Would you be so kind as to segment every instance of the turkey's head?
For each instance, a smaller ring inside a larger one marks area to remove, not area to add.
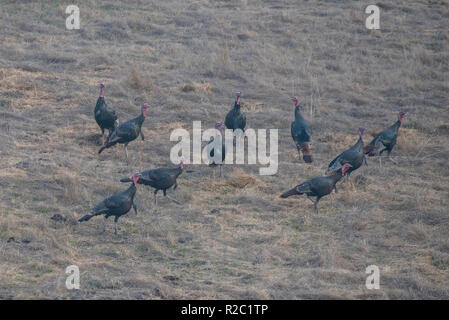
[[[141,173],[137,172],[132,176],[132,178],[133,182],[135,187],[136,187],[137,183],[141,177]]]
[[[100,97],[104,97],[104,90],[105,86],[104,83],[100,83],[99,85],[100,89]]]
[[[292,98],[292,100],[294,104],[295,107],[298,106],[300,101],[299,100],[296,96]]]
[[[359,136],[363,139],[363,135],[365,130],[365,128],[361,127],[358,129]]]
[[[179,167],[182,169],[183,169],[185,158],[183,155],[180,159]]]
[[[141,110],[143,116],[146,117],[146,110],[150,107],[149,105],[145,103],[145,104],[142,105]]]
[[[217,130],[217,135],[221,135],[222,123],[220,122],[216,122],[215,126],[216,132]]]
[[[406,112],[402,111],[401,110],[398,114],[398,118],[401,123],[404,116],[405,116]]]
[[[241,95],[241,92],[236,92],[235,104],[238,105],[240,104],[239,100]]]
[[[348,163],[345,163],[343,166],[341,172],[342,170],[342,176],[344,176],[349,169],[351,166],[352,168],[352,165]]]

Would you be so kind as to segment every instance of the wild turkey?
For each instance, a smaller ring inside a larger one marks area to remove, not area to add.
[[[233,130],[240,129],[243,131],[245,130],[246,122],[246,117],[245,113],[241,111],[240,102],[240,98],[241,92],[237,92],[236,95],[234,107],[227,114],[225,120],[225,126],[229,129]]]
[[[286,198],[293,195],[301,195],[306,194],[308,198],[314,203],[314,208],[316,213],[318,214],[318,209],[317,205],[321,198],[329,194],[334,190],[337,192],[336,184],[346,173],[350,169],[351,165],[349,163],[345,163],[337,172],[332,175],[328,176],[321,176],[313,178],[303,183],[298,185],[294,188],[284,193],[279,197]],[[316,197],[316,201],[314,201],[308,197]]]
[[[174,168],[159,168],[151,170],[144,171],[140,173],[141,175],[138,183],[149,186],[155,188],[154,195],[154,202],[157,206],[157,191],[162,190],[165,197],[174,202],[180,205],[180,202],[172,198],[167,195],[167,190],[173,186],[173,191],[178,187],[177,179],[183,171],[183,166],[184,158],[181,158],[179,166]],[[128,182],[132,180],[129,178],[124,178],[119,181],[124,182]]]
[[[376,155],[381,156],[384,151],[387,151],[388,157],[391,161],[395,162],[390,156],[390,154],[397,141],[398,131],[401,125],[402,120],[406,113],[403,111],[398,112],[398,119],[393,125],[376,135],[373,139],[368,145],[364,147],[364,153],[371,157]]]
[[[102,82],[100,85],[100,94],[95,106],[94,113],[95,119],[100,128],[102,132],[102,143],[104,146],[105,140],[105,129],[109,130],[109,136],[114,129],[118,125],[118,121],[117,116],[114,110],[107,105],[104,98],[104,90],[105,86]]]
[[[307,163],[312,163],[313,161],[312,155],[312,151],[310,147],[310,141],[311,131],[306,121],[302,116],[300,110],[304,107],[298,103],[300,102],[297,97],[293,97],[293,101],[295,106],[295,120],[291,124],[291,134],[297,148],[299,156],[301,156],[301,150],[303,153],[303,160]]]
[[[345,163],[351,164],[351,168],[349,168],[346,175],[348,179],[350,174],[361,166],[366,159],[363,152],[363,146],[364,148],[363,140],[364,128],[360,127],[358,130],[359,135],[359,139],[355,145],[350,148],[346,150],[338,156],[329,164],[328,168],[327,173],[333,173],[340,169]]]
[[[218,165],[220,169],[220,177],[222,177],[222,166],[224,162],[226,153],[225,144],[225,139],[221,136],[222,122],[216,122],[215,126],[216,132],[216,136],[210,139],[208,143],[206,148],[209,162],[209,166],[213,167],[213,175],[215,179],[215,169]],[[215,143],[217,143],[217,154],[215,158]],[[219,146],[221,142],[221,149]]]
[[[135,173],[132,177],[132,183],[128,189],[119,193],[113,195],[107,198],[98,204],[92,209],[92,213],[85,215],[77,221],[81,222],[90,220],[93,216],[104,215],[104,222],[103,233],[106,228],[106,219],[110,216],[114,216],[115,233],[117,236],[117,223],[119,218],[129,212],[132,207],[137,215],[137,207],[134,203],[134,197],[136,193],[136,185],[139,180],[141,176],[140,173]]]
[[[146,111],[149,107],[149,104],[144,104],[141,108],[141,114],[137,117],[126,122],[117,127],[109,136],[105,144],[99,150],[100,154],[104,149],[109,148],[113,146],[118,143],[124,144],[124,146],[127,162],[128,160],[128,155],[127,146],[130,142],[134,140],[140,135],[143,141],[144,137],[142,130],[142,125],[145,119],[146,115]]]

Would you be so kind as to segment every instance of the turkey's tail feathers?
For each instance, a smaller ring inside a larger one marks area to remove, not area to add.
[[[307,163],[313,163],[312,150],[309,142],[302,142],[296,144],[298,151],[303,153],[303,160]]]
[[[338,171],[342,166],[341,162],[338,156],[336,159],[335,159],[330,163],[326,172],[326,174],[332,174]]]
[[[313,159],[311,155],[303,155],[303,160],[307,163],[312,163],[313,161]]]
[[[104,145],[99,149],[98,153],[101,154],[102,151],[107,148],[106,144]]]
[[[282,198],[286,198],[291,196],[294,195],[300,195],[304,193],[298,192],[297,187],[296,187],[292,189],[283,193],[280,197]]]
[[[313,161],[312,154],[312,150],[309,142],[305,142],[301,144],[301,146],[303,154],[303,160],[307,163],[312,163]]]
[[[366,145],[363,149],[363,153],[365,154],[368,154],[370,156],[374,156],[374,146],[370,144]]]
[[[82,222],[87,221],[89,220],[96,215],[94,214],[88,214],[84,216],[77,221]]]

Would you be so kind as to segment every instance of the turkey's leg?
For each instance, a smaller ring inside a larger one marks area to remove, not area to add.
[[[391,154],[390,156],[391,151],[388,151],[388,159],[394,163],[394,164],[398,164],[391,156]]]
[[[127,163],[129,163],[128,153],[127,148],[127,144],[124,145],[124,146],[126,158]]]
[[[173,198],[171,198],[171,197],[167,195],[166,190],[163,190],[164,196],[165,197],[174,202],[180,205],[182,204],[177,200]]]
[[[104,220],[102,233],[104,233],[106,230],[106,224],[107,218],[108,217],[104,216]]]
[[[104,129],[102,129],[102,144],[104,147],[105,143],[105,136]]]
[[[319,214],[318,207],[317,206],[320,199],[320,197],[317,197],[317,199],[314,204],[314,207],[316,214]]]
[[[157,188],[154,192],[154,203],[156,207],[157,205],[157,190],[158,192]]]
[[[307,200],[308,198],[311,202],[312,200],[312,203],[314,203],[316,202],[307,195]]]
[[[177,200],[173,198],[171,198],[171,197],[167,195],[166,197],[170,200],[176,203],[177,204],[181,205],[181,203]]]
[[[118,219],[117,216],[114,220],[115,235],[117,235],[118,234],[117,229],[117,223]]]

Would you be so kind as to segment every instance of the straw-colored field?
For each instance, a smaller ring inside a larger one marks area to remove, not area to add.
[[[449,299],[449,96],[449,1],[381,1],[381,30],[372,33],[365,28],[365,2],[356,1],[262,1],[250,0],[144,1],[80,0],[81,30],[65,30],[67,1],[2,1],[0,14],[0,298],[125,299],[305,299],[316,298],[385,299]],[[100,216],[80,225],[77,220],[105,197],[127,187],[118,180],[136,171],[170,165],[170,132],[177,127],[191,129],[194,120],[201,120],[204,128],[211,128],[232,107],[234,91],[242,91],[242,106],[249,128],[279,128],[279,172],[273,176],[258,176],[258,166],[224,166],[224,179],[212,179],[212,170],[206,166],[185,166],[194,172],[182,174],[177,191],[168,193],[183,203],[181,207],[161,197],[157,209],[152,204],[152,191],[140,186],[136,198],[139,214],[130,213],[119,220],[119,236],[114,236],[111,218],[106,233],[100,234],[103,222]],[[321,200],[319,216],[313,213],[313,205],[305,198],[279,199],[280,193],[311,177],[323,174],[330,160],[357,141],[357,127],[366,127],[366,139],[395,122],[399,109],[407,111],[393,156],[399,164],[371,159],[351,176],[353,183],[341,183],[339,192]],[[138,115],[142,102],[151,104],[143,129],[146,141],[136,140],[129,145],[130,165],[126,164],[121,145],[98,154],[102,136],[93,116],[100,81],[106,83],[105,99],[117,112],[122,122]],[[297,95],[306,103],[306,116],[313,131],[314,164],[310,166],[299,160],[289,131],[294,109],[290,96]],[[65,286],[65,267],[75,264],[81,271],[81,290],[68,291]],[[365,289],[365,268],[373,263],[380,267],[380,290]],[[50,219],[58,213],[63,221]]]

